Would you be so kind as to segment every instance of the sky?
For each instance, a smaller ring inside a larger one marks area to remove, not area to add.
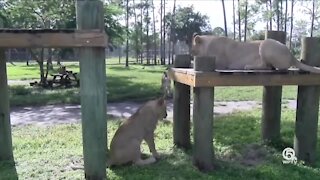
[[[193,5],[195,9],[195,11],[199,11],[201,14],[206,15],[209,17],[210,24],[212,28],[212,29],[219,26],[220,27],[224,27],[223,12],[221,0],[177,0],[176,3],[177,7],[179,5],[183,7]],[[233,22],[233,17],[232,19],[233,11],[232,0],[225,0],[225,5],[227,17],[227,24],[230,28],[231,30],[231,26]],[[299,3],[294,6],[294,15],[297,19],[301,18],[309,20],[309,17],[304,16],[302,12],[301,13],[302,7]],[[172,13],[173,5],[174,0],[166,0],[167,4],[166,7],[167,11],[171,11]],[[263,30],[265,26],[265,23],[258,23],[256,26],[256,30]],[[158,12],[160,8],[160,0],[154,0],[154,1],[156,8],[156,12]],[[290,16],[290,11],[291,3],[289,0],[288,5],[288,13]],[[249,0],[249,3],[254,3],[254,0]],[[237,0],[235,0],[236,5],[237,4]]]

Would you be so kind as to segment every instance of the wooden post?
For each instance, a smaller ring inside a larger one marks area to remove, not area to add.
[[[5,53],[5,49],[0,49],[0,94],[1,98],[0,103],[0,161],[14,161],[13,155],[12,142],[11,124],[10,121],[9,99],[8,88],[7,77],[6,62]],[[1,29],[3,26],[2,19],[0,18],[1,22],[0,25]]]
[[[190,149],[191,145],[190,138],[190,87],[187,85],[178,82],[174,82],[174,92],[173,115],[173,133],[174,145],[175,145],[180,148],[186,149]],[[183,54],[185,55],[176,55],[174,63],[174,67],[179,68],[189,68],[191,64],[191,56],[187,54]]]
[[[214,94],[214,88],[208,87],[195,87],[193,93],[193,99],[194,97],[193,106],[193,113],[194,135],[194,146],[193,163],[199,170],[204,171],[208,171],[213,170],[213,160],[214,156],[213,147],[213,116]],[[213,71],[215,68],[215,58],[211,57],[195,57],[194,66],[194,71]]]
[[[295,133],[294,142],[294,148],[297,158],[304,161],[308,164],[313,165],[316,159],[317,130],[318,126],[319,104],[319,94],[320,86],[298,86],[297,108],[296,115]],[[302,49],[301,56],[305,64],[316,66],[320,66],[320,37],[306,37],[302,39]]]
[[[261,122],[262,130],[262,139],[271,143],[279,139],[280,137],[280,133],[281,111],[281,106],[282,90],[282,86],[264,86],[263,89],[263,101],[262,105],[263,109],[262,116],[262,124]],[[286,33],[282,31],[267,31],[265,37],[265,39],[274,39],[284,44],[285,44],[286,38]]]
[[[105,52],[105,48],[92,48],[85,47],[79,48],[80,74],[81,109],[82,121],[83,148],[84,158],[85,178],[89,180],[94,179],[106,179],[106,151],[107,143],[106,139],[107,135],[106,108],[106,75]],[[77,29],[83,30],[88,29],[99,29],[104,33],[103,8],[103,4],[101,1],[95,0],[90,1],[76,0],[77,24]]]

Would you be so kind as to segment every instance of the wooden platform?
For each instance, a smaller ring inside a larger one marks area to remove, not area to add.
[[[207,72],[195,71],[190,68],[171,68],[167,71],[169,76],[172,80],[194,87],[202,87],[225,86],[266,86],[289,85],[320,85],[320,74],[310,73],[302,71],[295,69],[291,69],[287,71],[267,70],[217,70],[213,72]]]
[[[0,29],[0,48],[30,48],[45,47],[43,48],[50,47],[107,47],[107,35],[100,30],[85,30],[63,29],[56,30],[54,29]]]

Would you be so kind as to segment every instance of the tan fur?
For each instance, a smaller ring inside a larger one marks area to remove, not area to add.
[[[111,142],[110,147],[110,159],[107,164],[107,166],[117,165],[121,165],[129,163],[133,163],[137,165],[143,165],[150,164],[156,162],[156,158],[159,158],[159,155],[155,148],[154,137],[154,133],[158,120],[167,117],[166,102],[163,98],[159,98],[148,102],[137,110],[138,111],[128,119],[123,122],[117,130]],[[141,153],[140,146],[143,140],[145,140],[149,147],[150,152],[152,153],[152,157],[145,160],[141,159]]]
[[[302,70],[311,72],[316,73],[320,73],[320,69],[318,68],[303,64],[295,58],[287,47],[287,46],[277,41],[272,39],[268,39],[260,41],[244,42],[238,42],[228,38],[224,37],[217,37],[209,35],[202,35],[204,36],[195,35],[193,39],[192,47],[191,51],[193,56],[216,56],[216,69],[269,69],[274,68],[282,70],[286,70],[291,67],[294,66]]]
[[[210,35],[196,35],[193,39],[191,50],[193,56],[216,56],[216,69],[245,69],[246,65],[253,64],[260,64],[259,46],[262,41],[254,41],[245,43],[243,42],[238,42],[228,38],[224,37],[218,37]]]
[[[162,77],[161,80],[161,89],[163,93],[164,96],[167,97],[171,98],[173,95],[172,89],[171,86],[171,81],[167,74],[167,72],[164,72]]]
[[[259,53],[263,62],[266,64],[270,64],[271,65],[275,68],[284,70],[294,66],[302,70],[307,71],[314,73],[320,73],[320,69],[315,67],[310,66],[302,63],[295,58],[287,47],[287,46],[283,44],[278,41],[271,39],[265,39],[261,44],[259,49]],[[259,68],[259,65],[258,67],[255,68]]]

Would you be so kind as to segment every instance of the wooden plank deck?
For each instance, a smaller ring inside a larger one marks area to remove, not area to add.
[[[320,85],[320,74],[310,73],[302,71],[295,69],[289,69],[288,71],[266,70],[219,70],[212,72],[207,72],[195,71],[191,68],[171,68],[167,71],[169,76],[172,80],[194,87],[203,87],[226,86],[267,86],[290,85]]]
[[[104,31],[98,30],[88,30],[60,29],[59,30],[53,29],[0,29],[0,48],[37,48],[44,47],[42,48],[55,47],[107,47],[107,36]]]

